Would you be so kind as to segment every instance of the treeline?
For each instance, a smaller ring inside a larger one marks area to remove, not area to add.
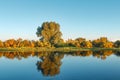
[[[100,38],[93,40],[87,40],[84,38],[78,38],[74,40],[70,39],[69,39],[62,45],[58,45],[60,46],[64,46],[73,47],[86,48],[119,48],[120,46],[120,40],[118,40],[114,42],[111,41],[106,38],[108,37],[100,37]]]
[[[66,41],[62,40],[62,41],[57,43],[54,45],[49,42],[40,40],[37,41],[33,40],[24,40],[20,38],[16,40],[14,39],[9,39],[5,41],[1,41],[0,39],[0,46],[1,48],[6,47],[14,47],[12,48],[19,47],[45,47],[49,48],[54,47],[71,47],[86,48],[120,48],[120,40],[118,40],[114,42],[111,41],[106,38],[108,37],[100,37],[100,38],[93,40],[87,40],[84,38],[78,38],[74,40],[70,39],[69,39]]]
[[[50,43],[41,41],[28,40],[24,40],[20,38],[16,40],[14,39],[9,39],[5,41],[2,42],[0,39],[0,47],[14,47],[12,48],[19,47],[51,47]]]
[[[74,39],[69,39],[66,41],[65,42],[62,38],[62,32],[60,30],[60,25],[58,23],[54,22],[45,22],[40,26],[38,26],[36,34],[36,35],[41,38],[37,41],[33,40],[24,40],[20,38],[16,40],[14,39],[9,39],[5,41],[1,41],[0,39],[0,47],[14,47],[12,48],[19,47],[50,47],[48,48],[55,47],[71,47],[86,48],[119,48],[120,46],[120,40],[118,40],[114,42],[111,41],[106,38],[108,37],[101,37],[97,39],[93,40],[87,40],[84,38],[79,38],[72,40]]]
[[[118,40],[114,42],[108,40],[107,37],[100,37],[99,39],[93,40],[87,40],[84,38],[78,38],[74,40],[70,39],[68,39],[68,40],[64,42],[64,40],[62,38],[62,32],[60,30],[60,25],[58,23],[54,22],[45,22],[40,26],[42,27],[38,26],[37,31],[36,33],[39,38],[40,36],[40,40],[42,41],[49,42],[52,46],[59,47],[72,47],[87,48],[95,48],[93,47],[102,48],[112,48],[116,47],[114,48],[119,48],[120,46],[120,41]]]

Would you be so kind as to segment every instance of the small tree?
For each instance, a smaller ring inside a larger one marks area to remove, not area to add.
[[[114,46],[117,48],[120,48],[120,40],[118,40],[114,42]]]
[[[0,39],[0,47],[3,47],[4,45],[2,41]]]

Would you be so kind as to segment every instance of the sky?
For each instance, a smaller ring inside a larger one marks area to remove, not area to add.
[[[49,22],[53,21],[60,24],[61,31],[63,34],[62,38],[66,40],[69,39],[74,39],[80,37],[81,37],[92,40],[101,37],[108,37],[109,40],[120,40],[120,0],[0,0],[0,40],[5,40],[13,38],[17,39],[20,38],[32,40],[36,40],[40,39],[36,36],[37,27],[42,25],[43,22]]]

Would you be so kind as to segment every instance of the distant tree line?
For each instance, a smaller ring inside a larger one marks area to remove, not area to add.
[[[16,40],[14,39],[9,39],[5,41],[1,41],[0,39],[0,47],[15,47],[13,48],[18,47],[50,47],[48,48],[53,47],[72,47],[87,48],[95,48],[93,47],[100,48],[119,48],[120,46],[120,40],[118,40],[114,42],[111,41],[106,38],[108,37],[101,37],[97,39],[93,40],[87,40],[84,38],[76,38],[75,40],[69,39],[66,41],[65,42],[62,38],[62,32],[60,30],[60,25],[58,23],[54,22],[45,22],[40,26],[42,27],[38,26],[36,34],[36,35],[41,38],[37,41],[33,40],[24,40],[20,38]]]
[[[3,47],[14,47],[12,48],[19,47],[48,47],[46,48],[50,47],[48,48],[53,47],[71,47],[86,48],[120,48],[120,40],[118,40],[114,42],[108,40],[107,37],[100,37],[99,39],[93,40],[87,40],[84,38],[78,38],[74,40],[70,39],[69,39],[66,41],[61,42],[59,43],[55,43],[57,44],[53,46],[52,44],[46,41],[36,40],[38,41],[32,40],[24,40],[20,38],[16,40],[14,39],[9,39],[5,41],[1,41],[0,39],[0,45],[1,49]]]
[[[49,43],[41,41],[37,41],[31,40],[32,41],[28,40],[24,40],[20,38],[16,40],[14,39],[10,39],[2,42],[0,39],[0,47],[15,47],[13,48],[18,47],[51,47],[51,45]]]
[[[115,42],[120,42],[120,41],[113,42],[108,40],[107,37],[100,37],[99,39],[93,40],[87,40],[84,38],[78,38],[74,40],[70,39],[66,42],[68,45],[69,46],[73,46],[83,48],[90,48],[94,47],[101,48],[111,48],[116,47],[117,49],[120,45]]]

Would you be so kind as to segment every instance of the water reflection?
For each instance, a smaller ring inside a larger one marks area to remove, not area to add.
[[[119,57],[120,57],[120,51],[115,51],[115,55]]]
[[[41,71],[44,76],[54,76],[59,74],[60,72],[60,68],[62,64],[62,61],[61,60],[63,59],[64,55],[79,56],[85,57],[90,56],[97,57],[99,59],[103,60],[108,59],[106,58],[113,54],[117,56],[120,56],[120,51],[104,50],[102,51],[84,51],[70,52],[66,53],[52,52],[0,52],[0,58],[4,57],[8,59],[13,59],[11,60],[16,59],[21,60],[22,58],[26,59],[30,57],[31,56],[40,58],[38,59],[40,60],[35,62],[37,63],[35,63],[38,71]]]
[[[49,76],[53,76],[60,73],[60,67],[62,63],[61,60],[64,56],[64,54],[54,53],[56,52],[52,53],[51,53],[46,56],[44,56],[40,57],[40,61],[37,62],[37,69],[41,71],[43,75],[47,76],[51,75]]]

